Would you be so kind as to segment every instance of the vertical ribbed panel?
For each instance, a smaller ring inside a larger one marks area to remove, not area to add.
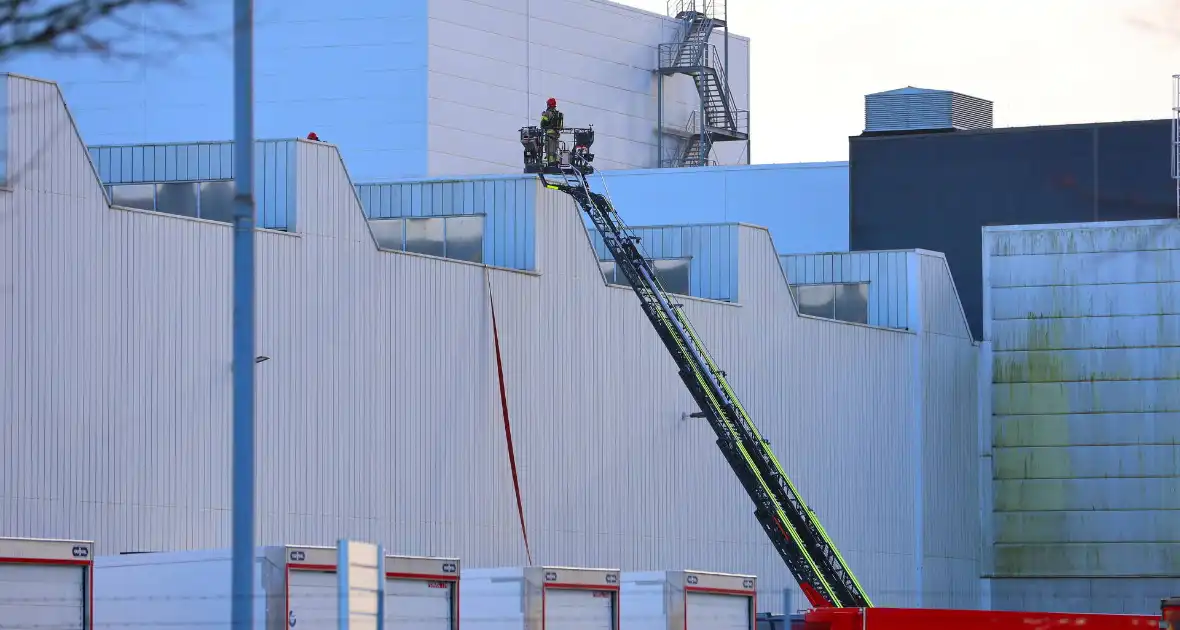
[[[945,257],[937,252],[917,250],[908,256],[908,264],[918,266],[909,275],[916,280],[917,304],[921,346],[917,360],[923,377],[921,410],[923,473],[921,481],[924,522],[922,534],[925,554],[923,576],[927,594],[922,603],[924,607],[945,608],[976,608],[979,604],[979,577],[981,570],[979,554],[961,555],[963,549],[981,550],[980,512],[978,495],[974,490],[980,484],[980,470],[978,462],[978,373],[979,353],[970,333]]]
[[[1103,612],[1139,611],[1180,588],[1180,493],[1180,344],[1180,227],[1175,220],[984,228],[984,329],[992,343],[992,454],[995,471],[994,498],[995,574],[1014,580],[996,593],[1000,606],[1070,608]],[[1047,578],[1060,589],[1031,583],[1030,578]]]
[[[865,132],[916,130],[985,129],[993,127],[992,102],[983,99],[948,91],[930,90],[910,87],[865,96]]]
[[[810,284],[869,283],[868,307],[869,311],[868,324],[876,326],[904,329],[909,327],[908,253],[904,251],[868,251],[864,252],[780,255],[779,259],[790,284]]]
[[[705,421],[681,418],[696,407],[632,293],[605,286],[578,211],[568,197],[534,183],[539,275],[377,250],[335,147],[298,142],[300,234],[260,232],[258,239],[258,353],[268,357],[257,369],[259,543],[329,544],[341,537],[385,541],[400,553],[458,556],[470,567],[524,564],[500,419],[485,273],[494,291],[525,509],[536,563],[567,566],[686,567],[759,575],[762,607],[774,608],[793,581],[751,516],[751,503],[732,476]],[[230,531],[231,233],[227,225],[110,208],[53,84],[21,80],[10,86],[12,163],[27,164],[11,193],[0,192],[0,212],[13,218],[0,233],[0,279],[13,299],[1,298],[0,403],[0,448],[0,530],[12,535],[95,539],[100,552],[228,547]],[[684,308],[752,415],[878,605],[905,605],[914,601],[914,462],[907,445],[914,403],[913,333],[798,317],[766,230],[738,227],[739,305],[689,299]],[[954,547],[947,556],[972,559],[978,549]],[[928,477],[955,474],[927,468]]]
[[[641,250],[650,258],[690,258],[689,267],[690,295],[697,297],[727,301],[740,301],[737,293],[738,269],[738,226],[734,224],[710,224],[705,225],[634,227],[633,231],[640,239]],[[600,260],[613,260],[600,235],[591,225],[588,229],[595,250]]]
[[[969,340],[972,338],[960,300],[944,254],[918,249],[916,259],[920,266],[918,278],[922,312],[921,318],[923,332]]]
[[[484,249],[483,260],[493,266],[526,270],[536,270],[535,204],[536,177],[507,176],[461,180],[430,180],[401,183],[358,184],[356,188],[366,214],[371,219],[460,215],[485,215]]]
[[[159,182],[224,180],[233,178],[233,143],[227,141],[173,144],[90,146],[88,150],[105,184],[121,184]]]
[[[914,404],[910,355],[914,337],[911,333],[798,316],[767,231],[743,226],[740,230],[742,312],[756,321],[775,321],[773,325],[744,327],[738,333],[744,341],[732,350],[725,346],[716,349],[722,369],[728,369],[741,394],[753,394],[742,401],[761,431],[766,435],[787,471],[877,605],[913,605],[915,598],[913,531],[915,527],[913,485],[915,468],[906,437]],[[772,568],[782,561],[771,553],[752,573],[772,577],[773,592],[793,585]],[[852,431],[838,430],[828,418],[857,417]],[[879,540],[875,545],[855,546],[852,541]],[[855,465],[832,464],[853,459]],[[793,601],[805,601],[797,590]],[[839,498],[828,489],[841,488]]]
[[[218,181],[233,179],[233,142],[200,142],[175,144],[91,146],[88,151],[104,184],[112,185],[146,183]],[[260,227],[292,231],[296,230],[294,207],[295,140],[258,140],[255,145],[256,216]]]
[[[9,182],[9,157],[11,150],[9,146],[9,113],[7,107],[0,111],[0,185],[7,186]],[[9,75],[6,73],[0,73],[0,103],[8,103],[8,89]]]

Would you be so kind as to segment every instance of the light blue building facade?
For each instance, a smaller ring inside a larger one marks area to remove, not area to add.
[[[420,175],[426,172],[427,98],[427,0],[339,2],[326,13],[323,3],[312,0],[256,0],[255,5],[255,133],[260,138],[302,137],[311,131],[338,144],[354,167],[389,174]],[[108,58],[98,55],[33,54],[7,60],[3,70],[58,82],[87,145],[155,144],[228,140],[232,135],[232,3],[228,0],[201,0],[178,10],[160,6],[127,9],[120,18],[138,27],[106,26],[96,30],[96,36],[114,41],[118,52],[131,58]]]
[[[780,254],[848,250],[848,173],[847,162],[725,166],[673,169],[629,168],[656,162],[655,76],[638,71],[655,63],[654,45],[675,38],[678,21],[599,0],[577,0],[566,7],[537,8],[517,0],[413,0],[340,2],[329,10],[310,0],[257,0],[255,133],[261,138],[296,138],[312,132],[339,148],[354,183],[465,180],[516,172],[520,149],[515,130],[533,119],[546,94],[560,94],[570,120],[593,122],[600,131],[596,148],[607,186],[629,222],[636,225],[701,225],[745,223],[768,227]],[[138,189],[122,188],[120,204],[140,207],[163,195],[188,197],[190,185],[206,201],[229,189],[227,142],[232,130],[231,2],[208,0],[182,9],[132,8],[122,18],[133,26],[98,30],[132,59],[30,54],[7,61],[3,69],[57,82],[107,184],[145,184]],[[597,39],[572,41],[561,59],[582,60],[603,82],[613,76],[630,87],[591,81],[571,85],[567,72],[551,66],[556,44],[545,37],[541,25],[575,20]],[[263,225],[285,230],[289,222],[278,207],[288,195],[280,146],[268,144],[261,159],[272,159],[259,182]],[[745,90],[748,39],[734,40],[731,78],[739,91]],[[484,229],[503,234],[504,225],[491,216],[448,221],[451,232],[471,231],[476,220],[490,221]],[[529,266],[499,246],[483,259],[496,265]],[[479,17],[480,31],[457,16]],[[679,88],[668,81],[664,92],[677,98]],[[679,125],[668,107],[663,125]],[[478,73],[455,83],[463,68]],[[401,229],[427,229],[425,221]],[[470,207],[459,214],[482,215]]]

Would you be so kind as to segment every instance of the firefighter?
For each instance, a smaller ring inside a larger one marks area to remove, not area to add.
[[[541,115],[540,126],[545,134],[545,149],[546,165],[556,164],[558,157],[560,132],[563,128],[563,115],[557,108],[557,100],[551,97],[547,101],[547,107]]]

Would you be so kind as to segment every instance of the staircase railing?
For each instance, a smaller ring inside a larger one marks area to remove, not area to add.
[[[748,133],[748,110],[740,110],[737,106],[728,79],[727,70],[723,65],[720,55],[715,45],[710,45],[711,53],[710,59],[711,63],[707,64],[716,74],[727,107],[730,113],[734,126],[733,130],[742,133]]]
[[[703,45],[695,43],[672,42],[658,45],[659,65],[663,68],[681,68],[692,71],[692,74],[713,73],[733,123],[732,130],[728,124],[717,124],[717,120],[709,120],[709,126],[748,134],[749,120],[749,111],[737,107],[720,54],[716,46],[711,44]],[[703,98],[704,86],[700,84],[705,78],[696,76],[699,94]],[[689,46],[699,50],[686,50]],[[685,59],[693,59],[687,63]]]
[[[697,109],[690,112],[688,120],[684,126],[683,130],[686,137],[671,156],[665,155],[660,155],[660,168],[678,168],[688,166],[715,166],[719,163],[715,159],[707,158],[700,158],[692,164],[687,164],[684,157],[692,143],[701,143]]]
[[[708,67],[708,63],[711,61],[710,56],[706,54],[706,48],[710,45],[694,42],[679,42],[662,43],[658,45],[659,68],[689,68]]]
[[[699,13],[712,18],[720,15],[724,15],[726,0],[667,0],[666,5],[667,15],[674,17],[687,12],[692,13],[692,12]]]

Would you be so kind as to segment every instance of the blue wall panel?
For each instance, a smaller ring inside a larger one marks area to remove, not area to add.
[[[0,78],[0,122],[0,185],[9,185],[8,161],[9,119],[8,85],[9,77],[4,73]]]
[[[535,208],[536,178],[531,176],[499,176],[459,180],[424,180],[400,183],[358,184],[356,188],[367,217],[372,219],[458,215],[485,215],[485,224],[483,261],[488,265],[535,271]]]
[[[335,4],[329,13],[318,0],[255,0],[256,42],[255,126],[258,137],[303,137],[313,130],[325,141],[339,145],[353,180],[426,174],[427,44],[426,0],[355,0]],[[121,26],[97,35],[110,37],[124,50],[137,55],[130,59],[29,54],[7,60],[12,71],[58,82],[87,144],[139,144],[232,138],[232,3],[228,0],[203,0],[178,10],[159,6],[126,10],[124,21],[145,27],[129,31]],[[175,37],[158,35],[163,24]]]
[[[231,180],[233,173],[233,146],[231,142],[207,142],[201,143],[148,145],[90,146],[89,152],[103,183],[109,185],[150,183],[220,181]],[[296,140],[260,140],[255,143],[255,184],[256,216],[259,227],[295,231],[297,227],[295,212],[296,192]]]
[[[640,237],[640,249],[650,258],[691,258],[689,270],[690,294],[695,297],[738,302],[738,226],[734,224],[713,224],[709,225],[632,227],[634,233]],[[596,253],[600,260],[614,260],[598,232],[591,227],[589,229]]]
[[[910,251],[880,251],[874,252],[832,253],[795,255],[780,255],[780,261],[790,284],[831,284],[868,282],[868,323],[872,325],[903,329],[909,328],[909,285],[908,270]]]
[[[802,164],[781,164],[631,171],[611,171],[603,173],[608,188],[620,213],[633,225],[702,224],[707,223],[746,223],[767,227],[779,253],[803,253],[848,250],[848,170],[846,162]],[[602,182],[594,175],[591,183],[601,192]]]

